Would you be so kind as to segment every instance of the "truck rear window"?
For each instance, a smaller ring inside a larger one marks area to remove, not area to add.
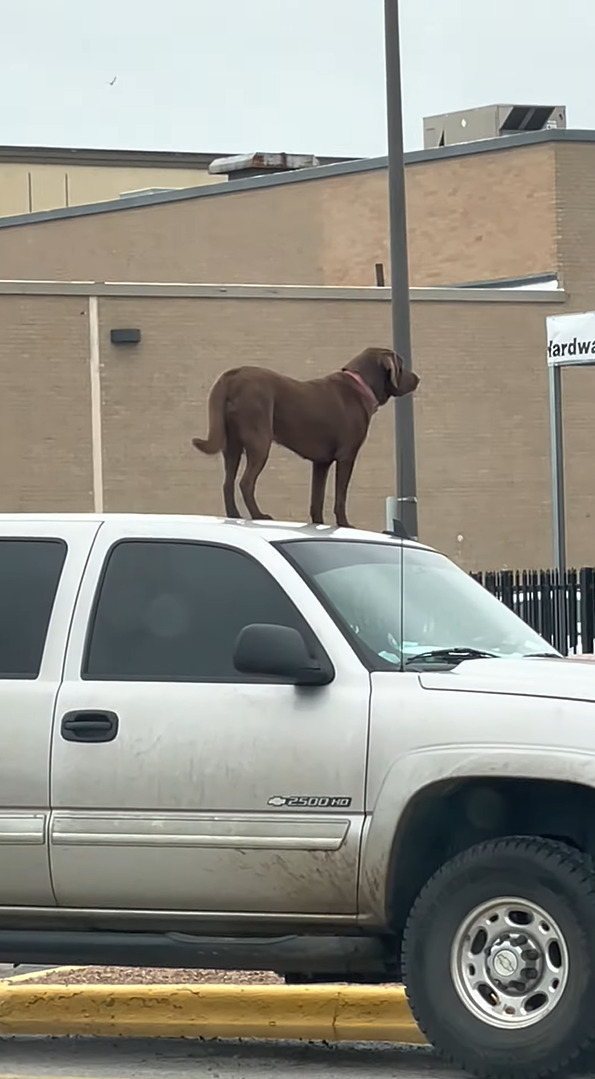
[[[67,551],[66,544],[57,539],[2,538],[0,542],[0,679],[35,679],[39,675],[47,633],[55,598]]]

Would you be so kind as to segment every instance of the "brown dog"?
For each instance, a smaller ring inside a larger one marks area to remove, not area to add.
[[[357,455],[366,437],[372,415],[393,396],[403,396],[416,390],[419,380],[417,375],[405,369],[401,360],[394,351],[384,348],[367,348],[338,371],[326,377],[308,381],[298,381],[264,368],[247,366],[225,371],[213,386],[209,398],[209,433],[207,439],[193,438],[193,446],[207,454],[222,452],[225,464],[224,497],[227,517],[241,517],[235,499],[235,482],[242,454],[246,453],[246,466],[240,482],[242,496],[252,519],[272,519],[259,509],[255,497],[256,482],[268,459],[272,441],[313,462],[310,514],[313,524],[323,524],[323,507],[328,470],[336,461],[335,504],[334,509],[337,527],[349,527],[346,515],[347,490]]]

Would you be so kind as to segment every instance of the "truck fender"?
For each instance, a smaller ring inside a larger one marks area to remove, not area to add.
[[[362,921],[377,926],[386,926],[393,874],[398,872],[398,865],[393,865],[393,850],[406,825],[409,809],[426,790],[450,780],[503,778],[549,780],[595,787],[595,752],[571,750],[565,751],[558,746],[469,744],[450,747],[442,746],[416,749],[396,759],[387,771],[374,806],[370,810],[363,829],[358,908]]]

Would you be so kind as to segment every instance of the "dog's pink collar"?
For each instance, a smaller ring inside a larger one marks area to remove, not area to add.
[[[373,413],[378,409],[379,405],[377,398],[371,389],[359,374],[352,371],[347,370],[343,372],[355,381],[370,405]]]

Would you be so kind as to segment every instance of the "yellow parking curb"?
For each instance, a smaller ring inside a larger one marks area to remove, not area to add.
[[[426,1044],[414,1021],[402,989],[363,986],[333,986],[125,985],[13,985],[4,983],[0,988],[0,1035],[98,1035],[132,1037],[161,1037],[254,1038],[343,1041],[388,1041],[406,1044]]]

